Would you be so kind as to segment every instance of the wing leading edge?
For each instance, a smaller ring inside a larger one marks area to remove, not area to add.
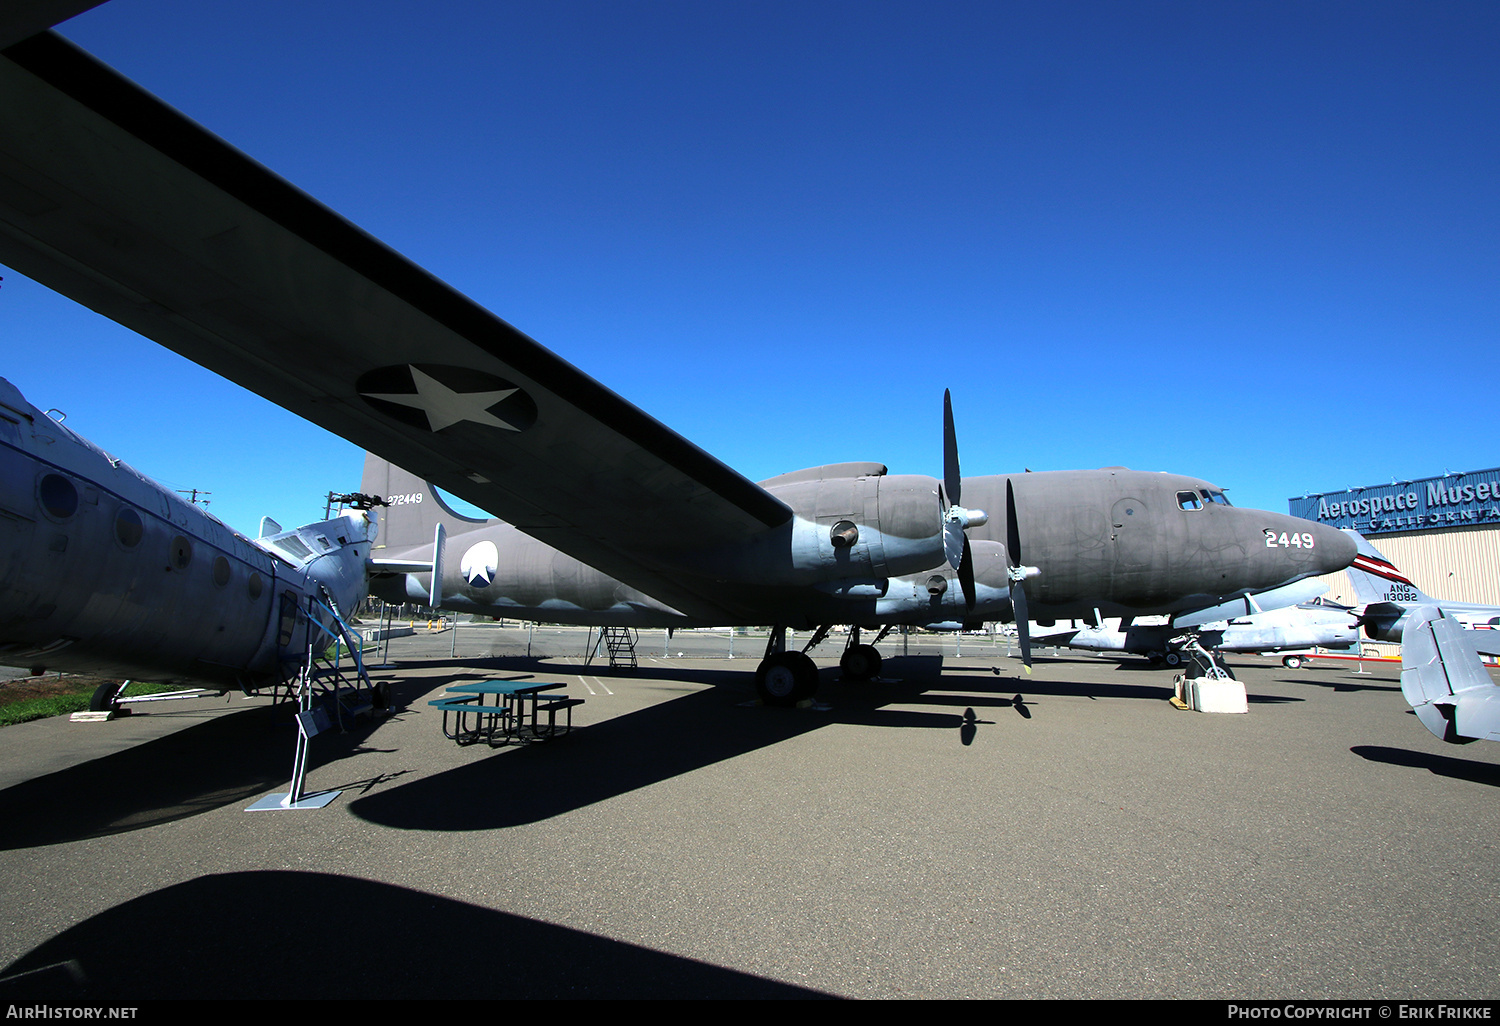
[[[710,616],[728,607],[709,579],[682,572],[699,550],[718,550],[787,522],[792,513],[781,501],[535,342],[62,38],[48,32],[9,47],[0,58],[0,249],[0,261],[282,406],[475,504],[550,545],[687,612]]]

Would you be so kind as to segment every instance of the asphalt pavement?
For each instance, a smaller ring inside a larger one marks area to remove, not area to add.
[[[1246,715],[1185,713],[1168,704],[1173,674],[1133,659],[1042,657],[1029,677],[1000,641],[900,656],[901,640],[887,638],[881,682],[840,682],[834,642],[817,649],[823,685],[813,708],[773,709],[755,704],[751,675],[763,640],[740,638],[735,660],[708,648],[726,639],[643,634],[635,672],[584,662],[579,633],[519,655],[517,633],[464,628],[391,640],[393,714],[310,742],[309,790],[340,793],[322,810],[246,811],[261,796],[286,791],[295,747],[289,708],[235,695],[153,706],[108,723],[37,722],[0,729],[0,997],[9,1002],[201,998],[782,997],[917,998],[1496,999],[1500,982],[1500,744],[1444,745],[1422,728],[1400,697],[1397,664],[1320,661],[1294,672],[1267,658],[1232,659],[1251,701]],[[495,749],[447,742],[428,700],[456,682],[499,678],[562,682],[578,706],[573,734],[554,742]]]

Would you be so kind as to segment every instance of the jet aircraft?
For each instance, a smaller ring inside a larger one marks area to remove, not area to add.
[[[1446,742],[1463,744],[1480,738],[1500,740],[1500,693],[1485,666],[1481,654],[1500,655],[1500,608],[1478,604],[1450,602],[1429,597],[1357,531],[1345,530],[1357,545],[1357,554],[1347,573],[1362,605],[1360,620],[1368,637],[1402,644],[1402,692],[1428,731]]]
[[[962,478],[951,411],[945,416],[943,478],[889,474],[881,463],[835,464],[753,483],[501,320],[406,260],[59,36],[47,32],[8,46],[0,59],[0,261],[499,517],[453,545],[469,556],[483,539],[496,546],[495,577],[523,608],[601,617],[659,618],[678,623],[774,625],[757,678],[767,700],[789,703],[812,693],[817,672],[805,654],[785,651],[786,627],[951,622],[1013,618],[1022,626],[1031,618],[1153,615],[1196,609],[1339,569],[1353,557],[1352,541],[1330,528],[1281,514],[1233,508],[1216,486],[1195,478],[1112,469]],[[441,603],[489,602],[471,579],[431,581],[425,591]],[[424,560],[463,569],[439,549]]]
[[[1036,642],[1086,651],[1115,651],[1147,656],[1152,661],[1174,667],[1182,664],[1182,647],[1190,638],[1206,649],[1221,652],[1260,653],[1318,648],[1349,649],[1359,641],[1359,619],[1350,611],[1328,606],[1303,603],[1204,623],[1191,629],[1172,622],[1159,625],[1110,621],[1098,626],[1072,626],[1055,632],[1033,635]],[[1289,666],[1301,666],[1301,656],[1291,655],[1284,660]]]
[[[1444,615],[1466,629],[1500,629],[1500,607],[1435,599],[1427,595],[1361,535],[1347,528],[1345,532],[1356,542],[1357,554],[1346,572],[1362,607],[1361,620],[1367,636],[1375,640],[1402,642],[1404,632],[1412,613],[1420,607],[1435,607],[1441,609]]]
[[[290,680],[306,661],[309,640],[321,637],[317,624],[335,635],[335,616],[352,610],[366,593],[366,565],[376,533],[375,519],[363,510],[287,532],[276,528],[256,541],[237,534],[212,515],[111,456],[26,401],[10,382],[0,377],[0,663],[44,671],[129,673],[160,682],[178,679],[232,686],[251,692]]]

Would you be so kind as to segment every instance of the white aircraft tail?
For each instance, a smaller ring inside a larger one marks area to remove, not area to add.
[[[1356,543],[1357,554],[1353,562],[1346,570],[1361,605],[1384,603],[1417,603],[1435,606],[1436,601],[1427,596],[1369,542],[1355,531],[1345,530]]]
[[[360,491],[366,494],[378,496],[390,504],[379,510],[378,555],[394,554],[432,545],[436,528],[442,525],[449,536],[473,530],[477,526],[496,521],[464,516],[450,508],[427,482],[375,455],[367,453]]]

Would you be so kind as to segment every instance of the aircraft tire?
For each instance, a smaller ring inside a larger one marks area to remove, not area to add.
[[[1169,651],[1163,654],[1162,661],[1170,668],[1176,668],[1182,665],[1183,658],[1180,652],[1175,650]]]
[[[1284,656],[1282,662],[1285,667],[1291,669],[1299,669],[1303,664],[1303,657],[1295,655]]]
[[[862,644],[847,648],[840,659],[840,668],[845,678],[854,681],[866,681],[878,677],[883,660],[878,650],[874,646]]]
[[[111,710],[118,695],[123,689],[123,683],[106,683],[99,686],[92,694],[88,707],[90,712],[105,712]]]
[[[757,692],[763,703],[772,706],[792,706],[809,697],[817,690],[817,669],[810,657],[800,652],[781,652],[768,657],[757,667],[755,680]]]

